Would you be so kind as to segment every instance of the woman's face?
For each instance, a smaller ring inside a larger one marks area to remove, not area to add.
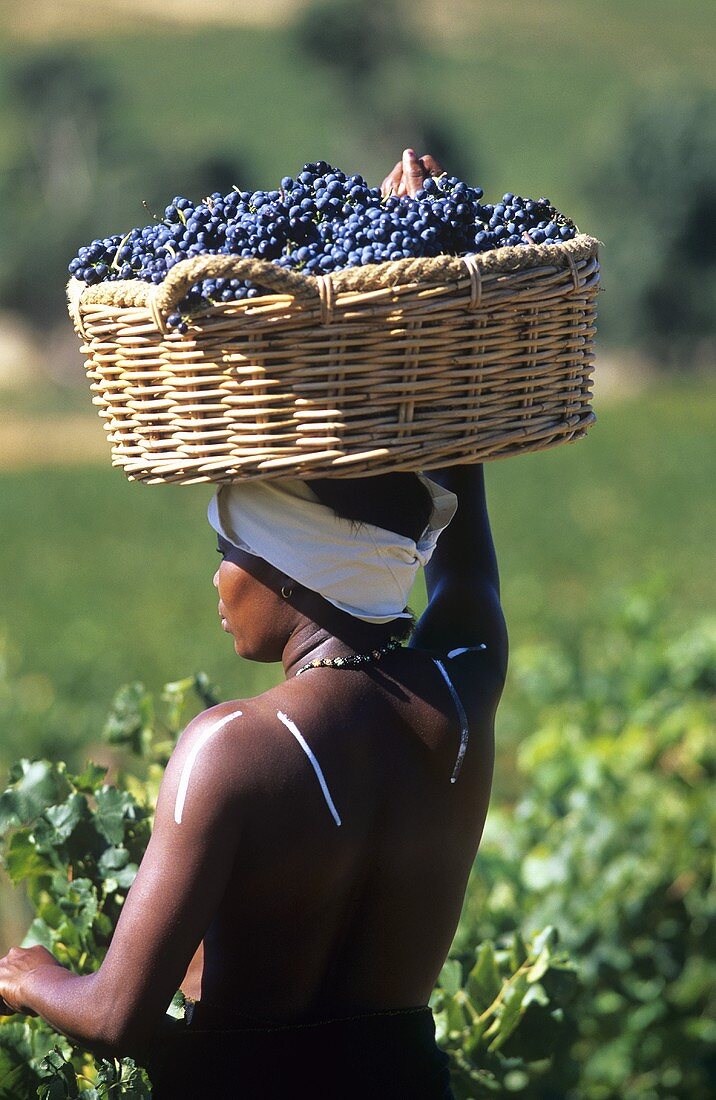
[[[271,662],[280,660],[287,640],[295,624],[295,613],[285,600],[261,580],[237,562],[243,555],[231,552],[230,545],[220,538],[219,544],[222,560],[212,580],[219,595],[218,609],[222,629],[233,636],[235,650],[239,655],[253,660]],[[263,562],[258,557],[251,567],[260,575]]]

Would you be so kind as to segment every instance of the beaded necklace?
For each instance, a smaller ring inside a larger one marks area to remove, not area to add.
[[[378,661],[386,654],[402,646],[402,642],[397,639],[392,639],[389,643],[366,654],[350,654],[343,657],[314,659],[297,670],[296,677],[311,669],[320,667],[343,668],[358,668]]]

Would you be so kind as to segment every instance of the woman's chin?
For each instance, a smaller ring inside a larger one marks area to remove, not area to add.
[[[221,629],[232,637],[233,644],[235,652],[240,656],[245,657],[250,657],[250,654],[246,652],[246,648],[234,634],[226,619],[222,617],[220,623]]]
[[[234,649],[237,655],[244,659],[260,663],[275,663],[281,661],[283,653],[282,648],[275,645],[270,645],[258,643],[251,644],[245,639],[240,639],[234,636]]]
[[[242,639],[232,634],[233,646],[237,655],[245,659],[251,660],[255,660],[259,659],[256,654],[252,646],[244,639]]]

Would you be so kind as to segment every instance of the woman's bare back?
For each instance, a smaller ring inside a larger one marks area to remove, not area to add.
[[[493,774],[493,718],[500,688],[490,653],[476,649],[451,660],[441,654],[469,717],[469,744],[458,780],[450,783],[460,742],[461,720],[449,689],[429,653],[408,648],[391,654],[369,670],[315,669],[241,705],[243,713],[230,724],[237,740],[254,739],[252,797],[223,899],[204,938],[203,961],[197,958],[182,986],[188,996],[256,1018],[283,1021],[426,1004],[455,931],[468,877],[484,826]]]

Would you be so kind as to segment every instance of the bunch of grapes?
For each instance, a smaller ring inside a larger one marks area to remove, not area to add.
[[[278,190],[247,192],[235,188],[225,196],[217,191],[196,205],[186,197],[176,196],[154,223],[81,246],[68,268],[71,275],[89,285],[105,281],[136,279],[159,284],[177,262],[201,254],[222,254],[262,258],[288,269],[312,275],[326,274],[357,266],[407,258],[471,254],[499,247],[564,241],[576,236],[576,226],[545,199],[533,200],[507,192],[497,204],[482,203],[483,191],[446,174],[426,179],[416,196],[383,196],[378,188],[370,188],[361,175],[349,175],[322,161],[306,164],[296,178],[284,177]],[[202,280],[191,288],[182,305],[186,312],[194,307],[242,300],[266,292],[249,281],[219,278]],[[170,326],[186,332],[187,317],[180,310],[169,317]]]

